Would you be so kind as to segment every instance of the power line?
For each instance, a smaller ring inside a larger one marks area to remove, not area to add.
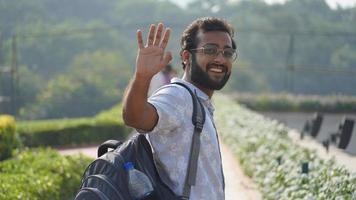
[[[237,34],[242,33],[249,33],[253,32],[254,33],[258,33],[268,35],[287,35],[306,36],[318,36],[337,37],[356,37],[356,32],[346,31],[338,31],[318,30],[272,30],[268,29],[250,28],[240,28],[238,29],[237,30]]]
[[[326,67],[311,65],[295,65],[294,70],[304,71],[308,71],[328,73],[346,74],[351,75],[356,75],[356,70],[350,69],[345,69],[333,67]]]
[[[20,32],[16,34],[18,37],[22,38],[26,38],[56,36],[74,35],[79,34],[84,34],[89,32],[93,33],[97,32],[118,31],[126,30],[127,31],[135,33],[137,29],[142,28],[147,28],[147,30],[151,23],[132,23],[128,24],[114,25],[109,25],[101,27],[85,28],[79,28],[67,30],[60,30],[44,31],[36,33],[26,32]],[[182,28],[187,24],[175,23],[171,23],[166,27],[175,28]]]
[[[321,73],[341,74],[354,75],[356,75],[356,70],[349,68],[340,68],[328,66],[311,65],[305,64],[307,65],[295,65],[294,64],[293,69],[287,68],[286,67],[281,65],[281,67],[271,66],[256,65],[242,64],[235,64],[237,65],[232,68],[236,68],[240,70],[248,70],[249,68],[255,70],[274,70],[278,71],[283,70],[305,71]]]
[[[132,31],[136,31],[136,29],[144,27],[148,27],[151,23],[129,23],[131,24],[110,25],[101,27],[85,28],[80,28],[68,30],[61,30],[43,31],[38,33],[24,32],[19,32],[15,34],[20,38],[43,37],[72,35],[79,34],[84,34],[89,32],[93,33],[94,32],[102,32],[123,30]],[[338,37],[356,37],[356,32],[346,31],[339,31],[317,30],[291,30],[283,29],[277,30],[273,29],[269,29],[253,28],[244,27],[242,28],[238,28],[236,32],[237,34],[242,33],[240,34],[247,33],[257,33],[267,35],[282,35],[289,36],[287,35],[306,36],[315,36]],[[176,29],[182,28],[186,26],[186,24],[180,23],[169,23],[169,27]]]

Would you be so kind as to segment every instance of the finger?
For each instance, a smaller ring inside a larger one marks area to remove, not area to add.
[[[166,47],[170,36],[171,30],[170,28],[167,28],[164,34],[164,36],[161,44],[161,48],[165,49]]]
[[[154,41],[155,31],[155,25],[153,24],[152,23],[149,30],[149,34],[147,40],[147,46],[151,46],[152,45]]]
[[[166,53],[163,58],[163,64],[165,67],[168,63],[169,64],[173,57],[172,58],[172,53],[170,52],[166,52]]]
[[[155,37],[154,44],[152,45],[157,46],[158,46],[161,40],[162,30],[163,32],[163,27],[164,27],[162,23],[159,23],[157,29],[156,35]]]
[[[137,30],[136,36],[137,36],[138,45],[140,49],[144,48],[144,46],[142,36],[142,31],[141,30]]]

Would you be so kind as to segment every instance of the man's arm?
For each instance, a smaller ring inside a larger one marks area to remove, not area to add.
[[[136,70],[134,76],[126,90],[123,102],[123,117],[125,124],[134,128],[146,131],[152,130],[155,126],[158,120],[158,115],[156,110],[152,105],[147,102],[147,94],[152,77],[167,65],[173,57],[170,52],[164,53],[168,42],[171,30],[167,28],[164,33],[163,38],[161,37],[164,28],[162,23],[159,23],[157,29],[157,33],[155,30],[155,25],[151,25],[148,36],[146,46],[143,45],[142,33],[139,29],[137,32],[137,38],[139,49],[136,61]]]

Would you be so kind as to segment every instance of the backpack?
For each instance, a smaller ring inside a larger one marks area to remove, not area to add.
[[[193,109],[192,122],[194,126],[194,130],[190,153],[190,157],[187,170],[182,197],[177,195],[162,181],[162,177],[160,177],[153,158],[154,158],[150,144],[144,135],[138,133],[125,142],[114,140],[109,140],[100,145],[98,149],[98,158],[91,163],[86,169],[82,177],[80,189],[74,200],[131,200],[128,187],[128,175],[123,166],[127,162],[132,162],[136,169],[144,173],[150,180],[154,189],[156,200],[174,200],[189,199],[191,186],[195,184],[197,169],[197,165],[200,146],[200,136],[205,120],[205,111],[203,106],[197,97],[196,93],[194,93],[185,85],[176,81],[174,84],[180,85],[188,90],[192,97],[193,105]],[[114,150],[108,151],[110,149]]]

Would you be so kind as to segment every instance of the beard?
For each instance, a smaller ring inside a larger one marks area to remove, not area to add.
[[[209,75],[208,72],[203,70],[196,60],[196,57],[193,53],[192,57],[192,61],[190,71],[190,80],[199,85],[207,89],[214,90],[219,90],[223,88],[227,82],[230,76],[231,72],[228,72],[226,66],[222,67],[225,72],[225,73],[222,79],[218,81],[213,80]],[[209,69],[210,65],[217,65],[212,63],[208,63],[207,66],[207,70]]]

